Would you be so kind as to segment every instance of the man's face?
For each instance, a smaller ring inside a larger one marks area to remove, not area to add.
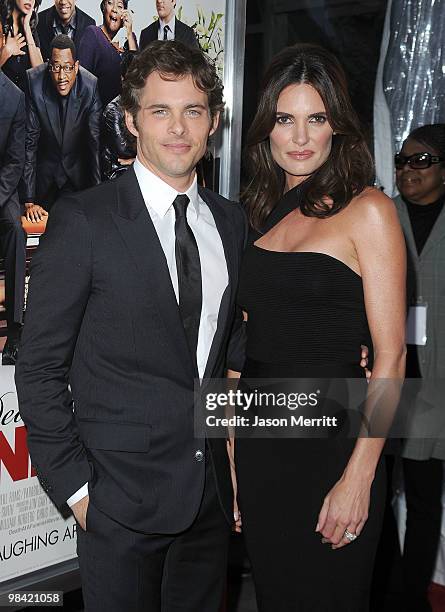
[[[64,23],[68,23],[72,17],[74,13],[75,9],[75,0],[55,0],[55,7],[60,19]]]
[[[156,7],[159,18],[165,22],[169,22],[173,16],[176,4],[176,0],[156,0]]]
[[[130,114],[126,113],[127,128],[138,138],[138,157],[148,168],[167,183],[174,187],[193,177],[196,165],[205,154],[209,135],[213,134],[218,125],[219,115],[211,121],[207,94],[196,87],[190,74],[181,78],[172,75],[170,80],[163,79],[158,72],[152,72],[146,80],[145,85],[140,95],[140,107],[135,122]]]
[[[56,71],[50,71],[52,82],[58,94],[62,96],[67,96],[70,92],[75,82],[79,67],[79,62],[74,60],[70,49],[53,49],[50,61],[50,67]]]

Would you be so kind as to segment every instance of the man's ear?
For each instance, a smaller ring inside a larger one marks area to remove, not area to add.
[[[80,66],[79,60],[76,60],[75,65],[74,63],[75,67],[75,74],[77,75],[79,70],[79,66]]]
[[[133,115],[126,110],[125,111],[125,120],[126,126],[130,133],[134,136],[138,138],[139,136],[136,124]]]
[[[214,116],[212,120],[211,128],[209,134],[209,136],[212,136],[216,131],[219,125],[220,119],[220,111],[218,111]]]

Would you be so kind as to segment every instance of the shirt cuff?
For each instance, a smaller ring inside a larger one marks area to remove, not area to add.
[[[73,505],[88,495],[88,482],[87,482],[76,492],[71,496],[68,498],[67,502],[68,506],[72,507]]]

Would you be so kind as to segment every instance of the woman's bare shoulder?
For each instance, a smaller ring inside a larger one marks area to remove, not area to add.
[[[352,222],[361,224],[372,224],[386,222],[393,222],[398,218],[396,208],[393,200],[386,195],[380,190],[374,187],[367,187],[359,194],[353,198],[347,208]]]

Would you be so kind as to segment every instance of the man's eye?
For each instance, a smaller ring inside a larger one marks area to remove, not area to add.
[[[193,117],[197,117],[201,115],[200,111],[193,109],[189,109],[187,112],[188,115]]]
[[[167,114],[167,110],[165,109],[158,109],[153,111],[153,114],[159,116],[165,116]]]

